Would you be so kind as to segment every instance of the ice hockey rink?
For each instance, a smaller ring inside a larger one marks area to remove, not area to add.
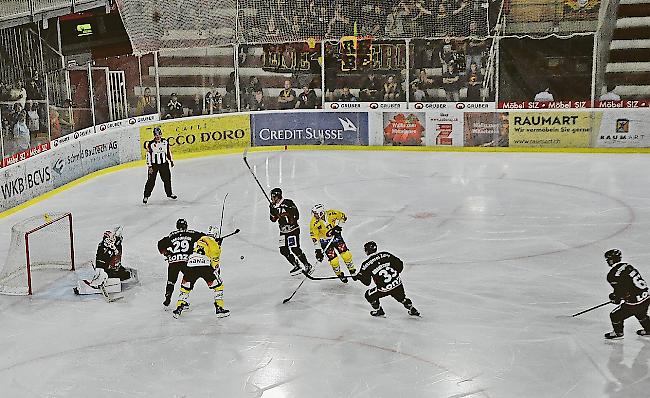
[[[606,397],[647,398],[650,394],[650,340],[635,335],[639,323],[633,318],[626,320],[624,340],[605,341],[602,334],[611,330],[608,314],[613,304],[573,318],[569,315],[606,301],[611,290],[605,279],[608,268],[602,255],[608,248],[621,248],[625,259],[650,279],[650,188],[645,177],[650,158],[641,154],[479,153],[377,151],[282,151],[249,153],[248,157],[265,189],[279,186],[301,209],[302,245],[310,260],[316,262],[308,234],[309,210],[316,202],[348,213],[343,233],[358,266],[364,260],[363,245],[368,239],[405,260],[403,279],[406,292],[423,315],[414,319],[391,297],[382,300],[386,318],[371,318],[361,282],[306,281],[290,303],[282,304],[304,278],[289,276],[289,266],[277,249],[278,228],[268,220],[268,203],[238,154],[179,160],[173,170],[173,185],[179,201],[166,200],[160,179],[147,206],[140,203],[147,170],[142,166],[99,176],[0,220],[0,259],[6,255],[11,225],[32,215],[69,210],[73,214],[77,264],[91,261],[104,230],[119,224],[124,226],[124,265],[139,269],[141,284],[125,291],[123,300],[107,304],[100,295],[79,297],[71,292],[77,276],[89,270],[60,271],[53,280],[43,282],[35,272],[36,293],[31,297],[0,296],[0,397],[397,397],[488,398]],[[162,306],[167,266],[156,247],[157,240],[172,231],[178,218],[187,218],[190,228],[204,230],[218,222],[225,194],[224,234],[240,227],[240,233],[224,241],[221,267],[229,318],[215,318],[211,292],[200,280],[190,298],[192,307],[177,320]],[[314,275],[332,276],[330,265],[320,263]]]

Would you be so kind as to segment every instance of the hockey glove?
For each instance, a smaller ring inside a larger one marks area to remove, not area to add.
[[[328,231],[326,235],[332,237],[341,237],[342,229],[339,225],[335,226],[330,230]]]
[[[358,281],[359,279],[359,273],[357,273],[353,275],[350,275],[351,279],[355,281]]]
[[[269,207],[270,215],[275,218],[279,218],[280,213],[279,213],[278,209],[273,206],[274,205],[270,205]]]
[[[324,258],[324,254],[322,250],[323,249],[316,249],[315,251],[315,255],[316,259],[318,262],[322,262]]]
[[[621,302],[621,298],[617,297],[615,293],[613,292],[609,294],[609,298],[612,303],[615,304],[619,304]]]

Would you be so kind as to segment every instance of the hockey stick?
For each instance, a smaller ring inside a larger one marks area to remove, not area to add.
[[[107,292],[104,285],[103,284],[99,286],[99,287],[103,296],[108,303],[114,302],[124,298],[124,296],[122,295],[112,295]]]
[[[308,278],[304,278],[298,286],[291,295],[287,298],[283,300],[283,304],[289,302],[294,296],[303,284],[307,279]]]
[[[262,191],[265,197],[270,204],[272,204],[272,203],[264,188],[262,186],[252,169],[247,160],[248,146],[244,151],[243,155],[243,159],[246,165],[257,184]]]
[[[221,215],[220,221],[219,232],[219,237],[221,237],[223,220],[224,216],[225,205],[226,199],[229,194],[230,193],[226,193],[226,195],[224,196]]]
[[[582,311],[575,314],[571,315],[571,317],[575,317],[577,316],[593,310],[601,307],[611,303],[611,301],[608,301],[590,308]]]
[[[317,278],[310,275],[304,270],[303,271],[303,275],[304,273],[305,277],[291,295],[287,298],[283,300],[283,304],[284,304],[290,301],[294,296],[307,279],[316,280],[318,280],[339,279],[339,277],[338,276]],[[335,239],[331,239],[328,243],[323,251],[325,253],[334,240]]]
[[[224,239],[228,237],[232,236],[240,232],[240,229],[238,228],[236,229],[234,229],[236,230],[228,234],[221,237],[220,238],[220,239]]]

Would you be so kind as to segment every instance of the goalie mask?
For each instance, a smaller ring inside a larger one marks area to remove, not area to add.
[[[117,240],[116,236],[114,232],[110,230],[108,230],[104,232],[103,239],[103,245],[109,248],[115,248],[116,240]]]

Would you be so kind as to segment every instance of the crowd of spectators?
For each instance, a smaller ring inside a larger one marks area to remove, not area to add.
[[[40,133],[47,133],[47,107],[43,88],[38,74],[27,73],[28,78],[27,84],[22,80],[18,80],[12,83],[6,83],[0,82],[0,118],[2,122],[2,138],[6,155],[25,150],[36,144]]]
[[[469,35],[469,22],[476,22],[478,31],[484,36],[489,33],[488,20],[488,11],[495,12],[493,5],[501,0],[400,0],[393,2],[381,0],[351,0],[333,3],[329,0],[308,0],[306,8],[303,0],[242,0],[242,7],[257,10],[242,17],[241,22],[246,40],[255,42],[263,39],[271,41],[279,41],[289,39],[301,39],[305,37],[326,38],[338,38],[356,33],[362,36],[403,38],[408,37],[424,37],[428,38],[450,36],[463,37]]]

